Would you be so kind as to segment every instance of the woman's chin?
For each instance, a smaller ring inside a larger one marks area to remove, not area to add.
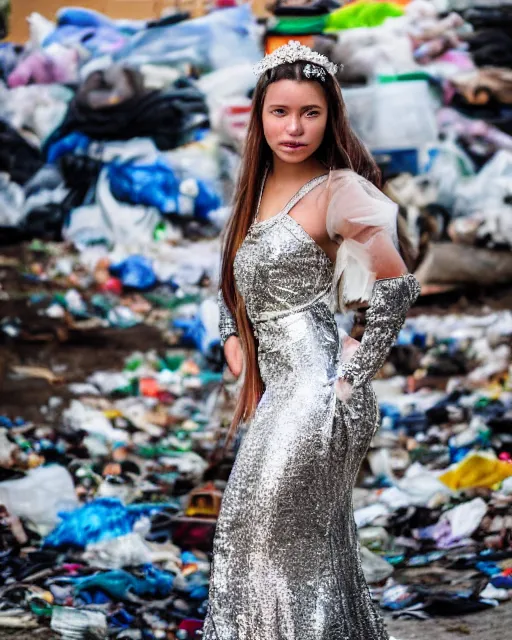
[[[302,150],[298,150],[291,153],[286,152],[281,150],[274,151],[274,153],[282,162],[292,164],[298,164],[303,162],[308,159],[311,155],[310,151]]]

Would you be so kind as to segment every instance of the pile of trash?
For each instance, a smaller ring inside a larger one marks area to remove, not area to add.
[[[512,13],[507,7],[475,8],[470,0],[335,3],[321,0],[305,8],[276,1],[272,18],[258,24],[248,4],[220,10],[193,20],[176,13],[156,22],[117,21],[83,8],[61,9],[54,23],[32,14],[30,43],[0,45],[0,236],[3,247],[0,257],[0,405],[0,627],[34,628],[44,623],[64,635],[130,638],[192,640],[205,615],[213,535],[224,488],[243,432],[226,460],[215,457],[229,422],[238,385],[226,370],[219,341],[216,296],[219,274],[220,234],[227,219],[255,84],[251,65],[290,36],[312,46],[344,65],[339,77],[353,126],[371,149],[384,173],[387,193],[399,203],[419,252],[416,276],[426,286],[494,285],[511,281],[510,224],[512,153],[510,70],[503,68]],[[418,617],[479,610],[497,605],[512,594],[512,390],[510,360],[512,325],[510,312],[486,310],[474,315],[417,315],[409,319],[376,385],[383,423],[363,466],[354,499],[365,573],[377,602],[393,614]]]
[[[0,416],[0,562],[2,615],[0,625],[29,628],[47,624],[64,635],[89,629],[123,638],[175,637],[192,639],[206,612],[213,535],[223,493],[243,431],[229,457],[217,461],[214,454],[227,429],[237,385],[219,361],[206,358],[198,349],[166,348],[163,342],[157,350],[129,352],[122,367],[105,367],[78,381],[68,382],[62,368],[46,379],[52,393],[37,422],[13,415]],[[495,606],[512,595],[512,385],[511,381],[512,315],[508,310],[472,315],[416,315],[407,322],[375,387],[382,413],[382,427],[373,442],[355,490],[354,505],[364,569],[376,602],[395,615],[421,617],[477,611]],[[43,367],[12,366],[8,374],[12,382],[44,376]]]
[[[141,244],[218,235],[226,216],[222,203],[239,155],[221,146],[220,136],[209,126],[213,112],[208,102],[208,89],[192,79],[190,73],[201,74],[212,84],[210,91],[218,95],[219,80],[210,76],[241,60],[246,68],[260,57],[249,6],[234,9],[216,12],[198,20],[146,25],[115,22],[94,12],[77,8],[61,9],[56,25],[35,14],[29,18],[32,36],[26,47],[4,44],[0,49],[0,68],[5,84],[1,87],[0,112],[2,141],[0,222],[3,236],[10,241],[29,238],[65,240],[82,249],[90,245],[107,247],[135,241]]]
[[[419,1],[401,4],[364,2],[351,3],[329,15],[323,33],[314,36],[315,47],[343,66],[338,75],[353,126],[372,151],[388,180],[386,191],[402,208],[419,251],[418,278],[421,282],[454,285],[469,283],[485,285],[509,282],[512,274],[509,250],[512,245],[511,220],[512,124],[509,107],[512,103],[510,65],[512,8],[509,3],[477,3],[467,0]]]
[[[57,333],[56,364],[52,355],[40,355],[44,345],[56,339],[29,329],[34,320],[3,325],[6,362],[0,372],[2,407],[13,407],[18,394],[18,412],[0,416],[0,627],[28,629],[47,624],[64,635],[94,633],[103,638],[108,630],[117,637],[162,637],[190,638],[201,627],[207,599],[211,548],[223,490],[233,461],[209,462],[226,427],[232,406],[223,383],[223,361],[218,339],[211,341],[190,317],[181,314],[181,308],[202,309],[218,323],[218,310],[212,299],[198,305],[192,296],[182,301],[168,293],[161,303],[138,294],[139,307],[145,302],[155,319],[143,318],[119,356],[114,337],[130,334],[130,327],[102,320],[97,314],[85,319],[70,310],[81,297],[71,287],[65,295],[59,294],[49,308],[66,309],[62,324],[70,334]],[[147,345],[143,329],[154,328],[154,350],[134,351],[132,345]],[[47,398],[32,421],[24,405],[40,401],[41,384]],[[49,252],[47,270],[50,274],[56,257]],[[88,359],[94,371],[81,378]],[[122,367],[115,368],[114,360],[122,359]],[[37,349],[20,351],[34,343]],[[211,346],[203,351],[198,347],[204,343]],[[189,338],[183,327],[189,321]],[[47,304],[39,300],[43,314]],[[7,270],[16,270],[13,260]]]
[[[512,596],[512,434],[510,428],[512,413],[512,392],[510,359],[512,342],[512,315],[508,310],[476,315],[420,315],[408,320],[387,366],[389,378],[374,381],[381,411],[382,426],[367,457],[368,471],[361,479],[354,498],[355,516],[363,551],[363,559],[369,581],[380,583],[373,591],[381,606],[400,615],[419,617],[468,613],[494,606]],[[410,376],[395,375],[410,370]]]
[[[90,245],[110,247],[134,240],[145,244],[218,235],[225,221],[245,133],[255,81],[251,68],[262,54],[293,38],[312,46],[340,64],[339,77],[352,125],[377,158],[387,182],[386,191],[399,203],[419,251],[418,275],[421,282],[446,285],[504,283],[511,278],[510,179],[512,160],[510,72],[509,68],[511,8],[505,3],[482,7],[469,0],[401,0],[397,2],[319,0],[302,7],[276,1],[272,16],[262,24],[251,14],[250,5],[215,10],[199,19],[187,20],[187,13],[176,13],[155,21],[116,21],[95,12],[74,7],[61,9],[54,24],[36,14],[29,17],[31,37],[26,45],[3,44],[0,48],[0,122],[2,149],[0,160],[0,230],[5,242],[24,239],[66,240],[81,249]]]

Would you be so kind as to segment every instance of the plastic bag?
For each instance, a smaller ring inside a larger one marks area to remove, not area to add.
[[[510,197],[512,178],[512,152],[507,150],[500,150],[485,164],[476,176],[468,178],[458,185],[455,191],[454,206],[454,216],[467,216],[473,213],[480,213],[485,215],[488,210],[510,209],[510,205],[506,206],[504,202],[505,198]]]
[[[62,521],[45,539],[44,546],[49,547],[75,546],[81,548],[85,548],[90,544],[94,544],[104,541],[125,536],[133,531],[135,524],[142,518],[159,509],[153,505],[136,505],[132,507],[125,507],[119,499],[110,497],[97,499],[70,513],[59,514]]]
[[[73,211],[63,231],[64,238],[81,248],[92,244],[103,243],[107,245],[112,245],[118,242],[128,243],[134,241],[138,243],[147,243],[153,241],[156,228],[160,224],[161,219],[157,210],[149,207],[128,205],[117,200],[112,195],[108,178],[108,169],[100,171],[96,191],[96,203],[92,205],[79,207]]]
[[[124,286],[141,290],[145,290],[150,288],[156,284],[157,280],[150,260],[144,256],[134,255],[129,257],[125,260],[117,264],[111,265],[110,270],[112,274],[120,279]]]
[[[436,142],[438,136],[434,102],[430,96],[427,81],[406,81],[371,85],[366,87],[343,90],[343,96],[346,103],[351,123],[356,132],[369,147],[376,150],[407,148],[415,148]]]
[[[55,606],[52,608],[51,621],[51,629],[60,634],[64,638],[79,640],[87,638],[96,640],[107,637],[107,616],[103,611],[81,610],[74,607],[67,607]]]
[[[217,300],[207,299],[201,303],[197,315],[190,318],[175,318],[173,321],[173,327],[182,331],[181,343],[184,345],[189,345],[201,351],[204,355],[212,345],[220,340],[219,331],[219,312]]]
[[[24,215],[23,211],[23,207],[25,200],[24,191],[19,185],[11,181],[9,175],[5,173],[0,173],[0,226],[16,227],[21,224]]]
[[[29,25],[31,49],[36,50],[41,48],[45,39],[53,32],[56,26],[55,23],[49,20],[37,12],[33,12],[27,19]]]
[[[497,459],[491,455],[483,452],[475,452],[469,454],[464,460],[453,466],[447,471],[439,477],[439,480],[452,489],[457,490],[473,487],[491,487],[512,476],[512,464]]]
[[[4,504],[11,513],[34,524],[39,532],[44,535],[52,529],[58,521],[58,514],[63,510],[74,510],[78,505],[72,478],[66,468],[56,465],[31,469],[25,477],[17,480],[11,480],[0,483],[0,503]]]
[[[438,190],[437,203],[449,210],[453,209],[456,202],[458,191],[465,192],[468,183],[475,172],[474,164],[470,158],[461,147],[458,146],[455,141],[451,139],[446,139],[438,148],[429,173],[429,180],[436,185]]]
[[[173,170],[160,156],[149,163],[144,161],[113,162],[107,169],[112,195],[119,200],[133,204],[154,207],[166,216],[172,214],[194,216],[204,220],[208,218],[209,211],[214,210],[220,206],[220,198],[205,184],[190,177],[181,181]]]
[[[257,26],[249,4],[245,4],[238,7],[213,12],[203,17],[169,26],[154,27],[135,35],[124,48],[115,54],[115,60],[122,60],[133,67],[149,63],[177,66],[191,64],[205,71],[231,66],[240,62],[257,62],[262,56],[258,40]]]
[[[215,129],[218,126],[221,107],[225,104],[226,99],[231,98],[249,100],[247,96],[251,90],[255,87],[257,79],[252,72],[252,65],[247,63],[241,63],[241,64],[219,69],[203,76],[197,82],[198,88],[205,94],[210,114],[212,125]]]
[[[138,162],[131,161],[123,162],[114,161],[108,168],[108,176],[113,196],[121,201],[136,205],[153,206],[163,213],[168,214],[179,213],[179,181],[170,166],[161,159],[157,158],[150,163],[142,161]]]

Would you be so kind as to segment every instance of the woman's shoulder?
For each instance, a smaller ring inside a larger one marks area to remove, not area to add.
[[[340,197],[344,198],[348,198],[357,202],[369,201],[368,202],[377,200],[388,205],[397,206],[383,192],[368,179],[351,169],[336,169],[330,171],[328,183],[330,183],[330,200],[339,200]]]
[[[373,185],[361,175],[357,174],[353,169],[331,169],[329,172],[329,177],[327,181],[326,196],[328,205],[338,207],[340,203],[349,201],[360,194],[368,193]]]
[[[339,188],[345,185],[359,185],[367,190],[372,190],[374,189],[378,191],[377,187],[374,186],[372,182],[352,169],[346,168],[341,169],[332,169],[329,173],[329,180],[331,184],[335,185]]]
[[[357,172],[352,169],[348,168],[343,168],[339,169],[331,169],[329,174],[332,178],[345,179],[357,177],[361,177]]]

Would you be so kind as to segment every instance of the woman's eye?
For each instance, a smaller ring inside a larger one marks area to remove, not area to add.
[[[273,110],[273,114],[278,115],[282,115],[284,114],[284,110],[279,108]]]
[[[319,115],[319,111],[315,110],[307,112],[307,116],[310,117],[315,117]]]

